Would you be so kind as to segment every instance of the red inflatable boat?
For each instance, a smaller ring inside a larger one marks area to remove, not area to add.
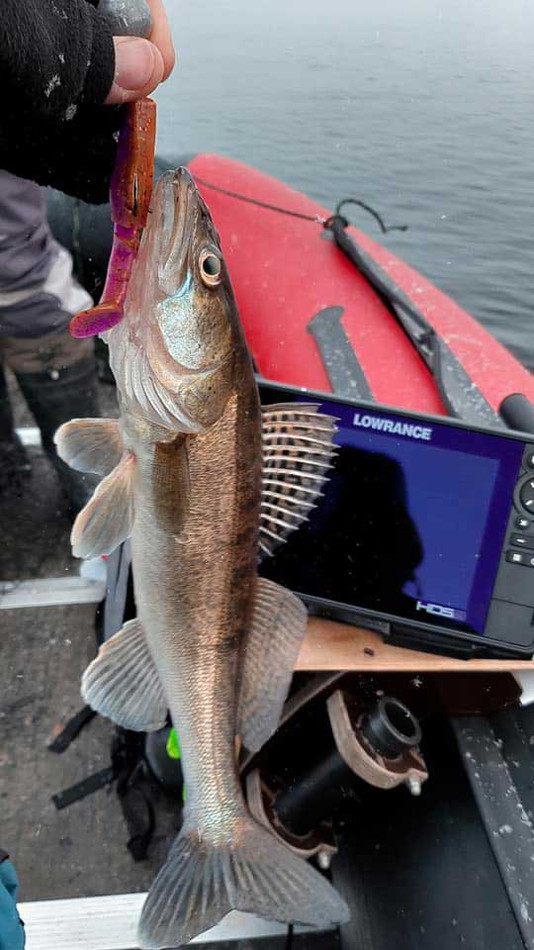
[[[499,425],[497,412],[504,397],[520,392],[530,404],[534,401],[534,378],[494,337],[442,292],[390,252],[353,227],[339,211],[324,208],[279,181],[234,160],[208,154],[197,154],[186,162],[209,207],[220,235],[245,332],[259,374],[266,379],[391,405],[408,410],[457,416],[469,424]],[[49,216],[56,238],[74,251],[84,284],[96,299],[101,291],[110,251],[112,231],[108,208],[84,206],[56,193],[49,198]],[[155,160],[156,176],[184,162]]]
[[[451,391],[458,415],[470,421],[470,409],[477,408],[473,420],[491,422],[503,398],[517,391],[534,401],[534,377],[477,322],[426,279],[356,228],[346,227],[345,234],[355,242],[367,265],[393,291],[393,303],[372,285],[338,247],[322,224],[333,213],[282,183],[241,163],[214,155],[198,154],[187,163],[212,213],[220,233],[245,332],[258,369],[264,378],[325,391],[337,391],[416,411],[443,414],[451,410],[446,397]],[[434,359],[424,359],[429,336],[434,340]],[[395,300],[400,296],[406,305],[402,314]]]

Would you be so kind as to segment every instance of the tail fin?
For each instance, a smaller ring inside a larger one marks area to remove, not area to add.
[[[182,946],[217,923],[230,911],[235,909],[282,922],[291,922],[325,928],[346,922],[350,916],[346,904],[324,877],[316,870],[278,841],[274,836],[250,819],[244,819],[234,842],[215,847],[195,831],[182,831],[175,841],[165,864],[155,879],[143,908],[139,926],[139,946],[148,950]]]

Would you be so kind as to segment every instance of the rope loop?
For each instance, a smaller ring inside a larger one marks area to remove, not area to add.
[[[342,207],[348,204],[353,204],[358,206],[369,213],[375,220],[378,224],[382,234],[397,230],[398,231],[404,232],[408,230],[408,225],[386,225],[380,214],[368,204],[360,199],[350,197],[341,201],[336,208],[336,216],[340,216],[340,212]]]
[[[195,176],[196,181],[203,186],[225,195],[268,210],[321,225],[324,229],[332,230],[334,222],[339,222],[343,228],[347,228],[351,222],[340,213],[342,207],[347,204],[355,204],[367,211],[377,222],[383,234],[393,230],[404,231],[408,229],[408,225],[395,225],[387,226],[378,212],[362,200],[354,198],[346,198],[338,204],[335,214],[327,218],[317,215],[310,215],[259,200],[219,186],[202,178]]]

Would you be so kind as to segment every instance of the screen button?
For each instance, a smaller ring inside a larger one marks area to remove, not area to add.
[[[527,530],[531,524],[528,518],[518,517],[515,521],[516,527],[523,530]]]
[[[521,547],[532,550],[534,550],[534,535],[528,536],[517,534],[513,534],[511,537],[511,542],[514,546]]]
[[[520,493],[520,499],[523,506],[528,510],[534,512],[534,479],[530,479],[522,486]]]
[[[506,560],[511,563],[526,566],[534,567],[534,554],[526,551],[515,551],[509,550],[506,554]]]

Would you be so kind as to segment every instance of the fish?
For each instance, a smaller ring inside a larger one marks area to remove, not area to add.
[[[276,730],[306,626],[306,609],[295,594],[258,574],[259,557],[268,555],[307,519],[322,492],[332,458],[335,421],[310,403],[262,406],[219,238],[207,207],[186,168],[164,173],[154,189],[150,212],[130,278],[122,321],[104,334],[117,387],[120,419],[70,420],[55,435],[59,456],[75,469],[97,473],[102,480],[74,523],[71,539],[74,556],[90,558],[111,553],[119,544],[130,538],[137,616],[105,643],[82,677],[82,696],[91,707],[125,728],[143,731],[159,730],[171,719],[179,739],[186,795],[181,829],[149,891],[138,926],[141,948],[181,947],[235,909],[282,922],[328,927],[348,920],[347,905],[326,878],[253,819],[247,807],[237,771],[239,746],[256,752]]]

